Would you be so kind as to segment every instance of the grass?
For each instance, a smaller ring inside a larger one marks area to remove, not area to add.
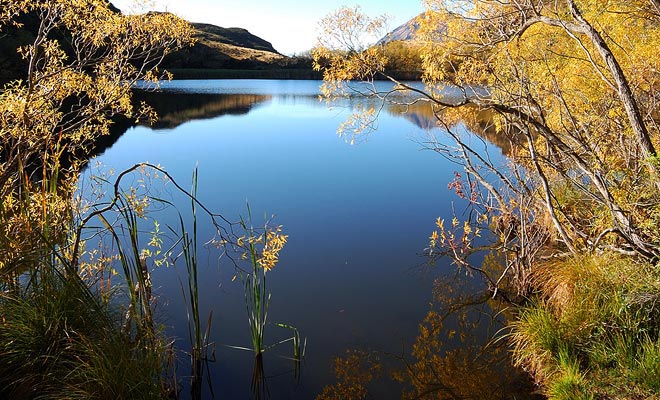
[[[558,375],[554,378],[549,386],[547,391],[550,398],[560,400],[592,400],[596,398],[590,389],[585,378],[585,374],[581,369],[578,360],[567,349],[563,348],[558,351],[557,357]]]
[[[0,254],[0,398],[81,399],[143,399],[160,398],[164,394],[163,365],[165,352],[155,334],[153,325],[149,323],[149,335],[144,335],[144,329],[125,329],[123,314],[117,304],[119,292],[107,293],[95,279],[85,280],[78,273],[79,263],[72,261],[71,234],[75,231],[70,186],[62,185],[56,165],[48,174],[44,165],[43,178],[39,183],[27,178],[19,180],[18,197],[5,192],[0,209],[0,220],[4,227],[11,227],[10,234],[1,238],[2,248],[9,252]]]
[[[189,193],[180,186],[159,166],[139,164],[120,173],[112,183],[98,177],[114,189],[108,202],[77,210],[69,191],[58,192],[56,179],[45,181],[43,187],[25,187],[24,196],[10,206],[0,204],[0,221],[12,220],[12,226],[22,227],[25,232],[19,244],[24,251],[17,257],[1,257],[8,262],[0,266],[0,391],[0,398],[85,399],[147,399],[179,396],[175,373],[175,351],[154,320],[151,269],[163,260],[183,259],[187,278],[182,290],[188,314],[191,371],[190,398],[203,398],[202,383],[208,367],[210,344],[208,340],[212,317],[210,313],[204,329],[199,306],[199,275],[197,226],[198,211],[205,213],[215,227],[222,246],[242,244],[253,268],[244,280],[255,354],[259,356],[268,348],[290,341],[294,344],[293,357],[297,373],[304,350],[298,331],[290,325],[276,324],[281,328],[292,330],[292,337],[270,346],[263,344],[270,294],[266,288],[266,272],[274,267],[286,239],[280,227],[272,228],[267,225],[259,232],[241,221],[247,236],[235,238],[232,223],[208,209],[196,199],[197,171],[193,173],[193,188]],[[168,226],[172,241],[171,246],[161,254],[162,241],[155,237],[146,247],[140,242],[146,238],[140,223],[155,201],[164,206],[172,206],[168,201],[153,197],[146,182],[150,177],[146,170],[163,175],[191,201],[192,221],[185,221],[179,213],[179,227]],[[114,253],[112,257],[86,255],[84,234],[91,237],[107,235]],[[103,278],[109,276],[112,262],[118,267],[120,283],[111,288]],[[122,189],[122,179],[139,170],[143,175],[134,181],[139,186]],[[0,243],[11,243],[11,237],[1,237]],[[91,226],[92,219],[101,220],[101,226]],[[78,219],[73,218],[77,211],[83,214]]]
[[[279,254],[287,242],[288,236],[281,233],[281,226],[272,227],[267,221],[263,227],[256,228],[252,224],[252,217],[249,205],[248,206],[248,220],[241,218],[240,226],[245,234],[237,239],[236,248],[240,253],[240,259],[248,262],[249,270],[237,268],[237,272],[240,276],[244,286],[245,302],[252,343],[252,350],[256,358],[255,365],[263,369],[262,355],[265,351],[290,341],[294,344],[291,358],[294,362],[294,376],[299,377],[300,363],[304,355],[306,343],[300,336],[298,329],[291,325],[282,323],[275,323],[275,327],[290,330],[293,336],[267,346],[265,339],[265,333],[268,321],[268,316],[271,294],[267,287],[267,273],[275,267],[279,260]],[[249,350],[246,348],[233,346],[238,349]],[[252,387],[261,387],[258,385]]]
[[[124,191],[121,187],[121,180],[132,172],[147,166],[139,165],[119,174],[114,184],[114,195],[109,203],[96,205],[79,221],[74,220],[73,213],[43,213],[45,222],[31,224],[30,228],[39,235],[33,246],[25,246],[31,257],[22,257],[22,269],[0,270],[3,274],[0,283],[0,398],[89,399],[145,399],[179,396],[174,375],[169,368],[174,365],[173,350],[155,324],[152,311],[153,302],[151,278],[145,250],[140,243],[144,236],[138,225],[147,210],[149,202],[137,195],[134,187]],[[207,334],[203,336],[198,306],[197,275],[196,192],[187,193],[193,204],[193,233],[187,232],[182,219],[178,243],[186,263],[188,280],[187,303],[191,305],[191,363],[192,369],[191,398],[200,398]],[[116,253],[114,259],[119,267],[121,281],[111,289],[96,278],[110,272],[105,261],[86,259],[83,231],[92,235],[107,234]],[[43,198],[47,206],[49,194],[59,202],[71,206],[51,188],[42,188],[35,192],[28,190],[18,209],[29,210],[35,201]],[[102,223],[100,227],[87,226],[96,216]],[[48,223],[61,228],[54,237]],[[79,275],[83,264],[90,268],[83,275]],[[12,212],[2,209],[1,217]],[[61,216],[56,221],[50,216]],[[196,185],[196,171],[193,180]]]
[[[660,384],[660,272],[654,266],[615,254],[581,256],[549,263],[538,268],[536,275],[538,292],[537,299],[521,310],[516,320],[511,324],[512,332],[510,336],[514,349],[514,359],[517,364],[528,369],[543,386],[550,399],[635,398],[657,398]]]
[[[154,346],[154,342],[145,342],[143,338],[122,333],[121,315],[107,303],[100,300],[100,296],[77,278],[58,273],[56,268],[44,269],[31,272],[29,280],[17,290],[3,293],[0,302],[2,325],[0,332],[0,397],[9,398],[75,399],[153,399],[162,397],[162,349]]]
[[[105,229],[110,233],[118,252],[129,298],[129,306],[124,327],[132,326],[137,335],[155,340],[154,323],[151,308],[152,295],[151,290],[152,285],[146,259],[147,255],[156,256],[151,250],[146,254],[139,242],[141,236],[138,226],[139,213],[143,217],[147,207],[132,188],[125,192],[119,190],[119,184],[126,172],[143,167],[165,174],[179,190],[187,196],[191,203],[191,225],[190,229],[179,212],[179,227],[167,226],[173,237],[172,242],[166,254],[169,259],[182,259],[186,272],[186,284],[181,284],[182,294],[186,307],[190,346],[190,397],[195,400],[202,397],[202,385],[211,346],[208,340],[213,314],[209,313],[206,328],[203,328],[199,306],[199,270],[198,259],[197,212],[199,207],[209,214],[214,224],[219,227],[214,214],[210,213],[197,199],[197,180],[198,172],[195,168],[192,177],[192,188],[190,192],[185,191],[163,170],[159,167],[144,164],[136,166],[120,174],[115,184],[115,195],[111,205],[96,215],[104,222]],[[162,206],[174,206],[170,201],[148,196],[148,203],[157,203]],[[116,212],[119,216],[114,225],[109,223],[103,214],[107,212]],[[156,233],[151,242],[157,242],[157,252],[161,251],[162,241]]]
[[[191,398],[197,399],[202,397],[202,386],[206,362],[209,358],[208,353],[209,345],[208,338],[213,315],[211,310],[205,331],[203,331],[199,308],[198,261],[197,255],[198,247],[197,224],[197,206],[196,202],[198,175],[197,169],[195,169],[192,178],[191,204],[192,218],[192,231],[188,230],[182,217],[179,213],[180,233],[183,259],[186,267],[187,274],[187,290],[183,289],[184,297],[188,310],[188,326],[191,349],[190,355],[191,363]]]

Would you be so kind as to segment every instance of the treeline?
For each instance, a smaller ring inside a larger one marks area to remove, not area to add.
[[[422,73],[422,50],[420,45],[415,42],[409,41],[395,41],[386,43],[382,46],[382,50],[387,59],[385,67],[385,74],[399,80],[417,80],[421,79]]]

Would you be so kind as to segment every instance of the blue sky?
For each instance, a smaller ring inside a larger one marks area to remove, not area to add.
[[[279,52],[286,54],[300,53],[313,47],[316,42],[318,21],[329,13],[343,6],[360,5],[365,13],[372,16],[385,14],[389,16],[389,30],[393,29],[423,11],[422,0],[332,0],[153,0],[148,2],[147,10],[168,10],[192,22],[203,22],[225,27],[241,27],[262,38],[271,42]],[[114,4],[125,12],[135,9],[135,0],[111,0]]]

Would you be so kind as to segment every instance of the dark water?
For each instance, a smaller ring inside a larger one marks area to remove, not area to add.
[[[421,346],[419,323],[434,324],[430,310],[443,310],[444,303],[479,295],[478,283],[459,278],[460,283],[454,282],[455,268],[446,261],[426,268],[423,253],[437,217],[451,219],[452,210],[460,214],[466,205],[446,188],[459,167],[422,145],[432,137],[444,140],[428,112],[401,113],[400,109],[386,108],[380,113],[377,130],[349,145],[350,138],[337,136],[336,130],[356,106],[367,104],[365,99],[351,98],[329,106],[318,99],[320,81],[219,80],[215,81],[176,81],[163,85],[163,92],[141,94],[162,116],[154,127],[133,126],[91,163],[82,180],[89,183],[91,175],[119,171],[144,161],[162,165],[183,187],[190,188],[193,169],[199,168],[198,198],[209,208],[233,220],[246,215],[248,202],[256,226],[271,216],[290,238],[275,269],[268,273],[268,287],[272,294],[268,320],[296,326],[308,343],[299,376],[293,370],[290,342],[268,349],[263,360],[265,397],[311,399],[336,382],[333,359],[355,349],[361,361],[382,363],[380,376],[367,385],[371,398],[400,398],[403,391],[411,391],[411,376],[406,374],[406,362],[431,360],[433,353],[447,363],[434,366],[447,371],[434,376],[449,385],[448,397],[437,395],[445,390],[438,384],[431,398],[451,398],[452,384],[467,387],[475,398],[524,398],[511,368],[500,360],[488,366],[476,348],[489,340],[489,334],[498,328],[481,315],[489,307],[484,297],[469,309],[475,326],[465,341],[447,332],[463,329],[460,318],[448,317],[438,332],[446,338],[441,346],[429,345],[429,352],[411,353],[416,340]],[[215,343],[215,359],[208,373],[216,398],[235,399],[258,397],[252,389],[254,358],[252,353],[229,346],[251,346],[242,285],[232,265],[220,258],[216,250],[204,247],[200,251],[200,297],[203,322],[213,310],[211,341]],[[189,346],[181,281],[186,279],[184,267],[156,267],[152,278],[158,299],[157,313],[180,350]],[[185,217],[189,218],[189,201],[156,180],[151,194],[173,201]],[[174,209],[149,214],[163,226],[177,223]],[[275,343],[291,333],[270,324],[266,331],[266,343]],[[212,237],[213,228],[200,216],[199,235],[201,243]],[[177,375],[185,386],[187,369],[184,354]],[[392,380],[390,375],[398,370],[404,383]],[[142,229],[149,231],[154,224],[147,218]],[[490,146],[494,155],[501,154],[497,147]],[[205,398],[212,395],[205,383]]]

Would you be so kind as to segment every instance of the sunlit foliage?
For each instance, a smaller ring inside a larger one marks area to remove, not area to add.
[[[564,286],[573,284],[570,278],[541,273],[550,261],[594,257],[590,262],[603,263],[619,254],[651,280],[645,265],[656,265],[660,257],[660,167],[657,150],[660,140],[659,110],[660,60],[657,56],[657,44],[660,40],[660,3],[656,0],[572,0],[550,1],[425,0],[427,11],[421,18],[419,31],[424,89],[404,84],[389,76],[395,84],[390,92],[379,92],[374,85],[369,95],[404,108],[424,101],[431,104],[439,128],[454,142],[430,141],[429,146],[461,166],[449,188],[468,203],[468,212],[450,221],[439,220],[429,239],[428,253],[433,257],[448,256],[462,269],[483,276],[493,296],[522,304],[536,295],[544,312],[549,296],[542,281],[562,280]],[[342,94],[354,79],[372,81],[376,75],[388,77],[378,47],[344,41],[352,46],[341,50],[321,47],[314,53],[317,66],[324,71],[328,96]],[[568,373],[557,381],[557,399],[573,395],[590,396],[581,363],[563,353],[546,362],[553,368],[562,364]],[[508,142],[508,165],[497,165],[479,138],[464,130],[460,120],[477,121],[476,115],[491,114],[487,130],[501,142]],[[505,268],[491,271],[470,261],[473,254],[486,248],[495,249],[503,258]],[[582,313],[586,299],[581,297],[569,306]],[[636,338],[630,346],[647,346],[646,341]],[[359,30],[361,25],[348,22],[344,26]],[[649,296],[657,296],[657,288],[649,288]],[[364,38],[367,30],[349,36]],[[607,369],[607,365],[592,363],[592,367]],[[409,101],[401,101],[402,92],[408,93]],[[529,342],[517,341],[523,351]],[[578,392],[570,392],[575,385],[581,386]],[[477,235],[477,229],[489,234]],[[612,288],[602,288],[610,295]],[[648,340],[657,341],[655,333]]]
[[[191,42],[191,30],[186,22],[170,14],[123,15],[110,8],[106,0],[11,1],[0,2],[0,32],[10,24],[20,25],[18,17],[28,14],[39,20],[32,44],[15,49],[27,62],[28,67],[22,79],[7,83],[0,90],[0,216],[2,223],[0,234],[0,270],[13,270],[31,262],[30,252],[43,246],[49,241],[61,242],[71,213],[69,195],[77,175],[77,161],[71,157],[83,155],[96,138],[108,133],[113,116],[121,114],[133,118],[154,117],[147,107],[135,111],[131,102],[131,85],[139,79],[154,80],[161,76],[157,68],[164,55]]]
[[[139,310],[131,303],[123,321],[116,314],[111,298],[112,262],[128,265],[132,260],[125,253],[107,254],[99,249],[87,248],[79,226],[81,215],[98,209],[96,205],[84,204],[74,198],[80,166],[97,138],[109,133],[114,117],[120,115],[133,119],[152,118],[153,112],[146,106],[135,110],[131,100],[132,85],[139,80],[155,81],[164,74],[157,69],[164,55],[190,43],[192,31],[186,22],[170,14],[123,15],[104,0],[0,0],[0,38],[10,29],[21,30],[30,39],[29,44],[12,49],[24,59],[26,67],[20,79],[4,83],[0,90],[0,272],[2,336],[0,340],[0,365],[3,383],[2,396],[53,398],[156,398],[168,391],[160,386],[163,377],[164,344],[154,338],[158,331],[151,318],[151,282],[137,248],[131,273],[142,274],[138,282],[130,281],[129,291],[140,296]],[[128,189],[122,198],[125,214],[133,219],[144,211],[144,198]],[[141,318],[140,325],[132,323],[134,317]]]
[[[427,1],[428,12],[421,18],[420,38],[424,77],[427,87],[414,102],[427,101],[434,105],[440,124],[450,131],[464,113],[485,110],[493,112],[493,125],[502,138],[518,137],[516,149],[509,156],[526,170],[518,176],[499,176],[505,187],[489,186],[482,170],[492,167],[488,159],[479,160],[467,140],[456,135],[458,144],[468,157],[463,157],[464,169],[480,187],[486,187],[493,197],[490,207],[503,215],[527,213],[507,200],[514,195],[535,196],[540,207],[534,207],[534,213],[541,212],[553,228],[553,246],[572,252],[584,249],[611,247],[624,252],[631,251],[644,257],[657,257],[660,240],[651,227],[657,211],[656,137],[658,133],[657,116],[658,58],[653,56],[660,33],[657,12],[652,2],[628,2],[608,1],[605,8],[596,3],[568,1],[556,2],[533,1],[513,2],[468,1],[458,2]],[[347,22],[337,36],[354,39],[335,41],[345,46],[343,54],[338,48],[321,47],[315,52],[318,68],[324,68],[326,88],[336,93],[353,79],[367,79],[384,72],[377,47],[355,44],[355,38],[362,38],[372,30],[348,34],[346,30],[363,28],[359,24]],[[449,83],[463,90],[463,96],[448,98],[442,91],[442,86]],[[579,202],[558,197],[559,190],[578,196]],[[357,18],[354,14],[338,13],[333,19]],[[592,213],[576,218],[577,209]],[[483,85],[487,90],[474,90],[475,85]]]

